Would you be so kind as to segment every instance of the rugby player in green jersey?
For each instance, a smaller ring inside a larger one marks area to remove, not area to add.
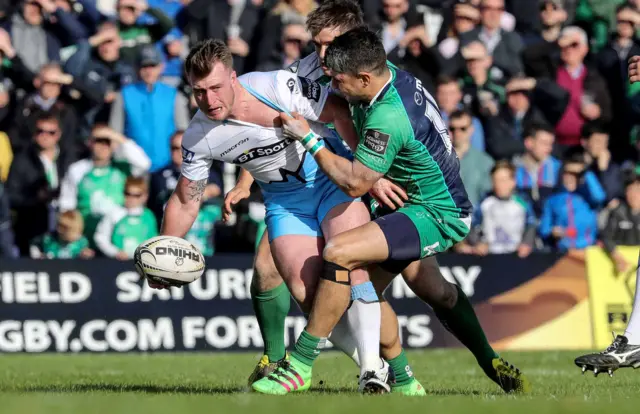
[[[252,384],[255,391],[270,394],[285,394],[294,388],[285,385],[292,381],[310,383],[313,363],[320,351],[318,346],[331,331],[349,305],[349,279],[351,270],[377,263],[380,270],[371,275],[372,281],[382,287],[401,271],[423,285],[432,294],[428,301],[444,325],[473,352],[484,372],[507,392],[528,392],[532,386],[519,370],[499,357],[489,344],[469,300],[459,287],[446,281],[440,273],[434,255],[447,250],[465,238],[469,231],[472,208],[459,175],[459,161],[451,145],[446,126],[432,97],[415,77],[388,64],[384,49],[376,34],[366,29],[355,29],[336,38],[326,51],[325,62],[333,77],[332,86],[350,100],[353,120],[360,139],[353,161],[314,147],[318,140],[302,117],[280,114],[287,135],[302,142],[310,150],[322,170],[347,194],[356,197],[367,193],[378,179],[383,176],[406,188],[408,200],[394,212],[380,211],[378,219],[331,238],[323,250],[324,268],[307,326],[297,341],[288,364],[284,364],[269,376]]]

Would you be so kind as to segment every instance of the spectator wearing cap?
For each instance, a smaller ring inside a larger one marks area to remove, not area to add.
[[[139,76],[141,81],[125,86],[115,99],[112,105],[109,120],[110,127],[116,131],[134,140],[145,152],[151,160],[150,172],[154,172],[169,164],[171,160],[169,140],[177,129],[186,129],[190,121],[188,109],[189,103],[185,96],[178,92],[176,88],[158,81],[163,71],[162,57],[154,45],[146,45],[141,50],[139,61]]]
[[[115,98],[117,92],[125,85],[134,81],[137,76],[133,67],[120,60],[120,51],[121,41],[117,27],[113,22],[104,22],[98,27],[98,31],[86,41],[80,42],[75,53],[65,63],[65,71],[73,76],[76,82],[76,88],[81,92],[82,96],[79,107],[84,109],[82,116],[82,126],[81,135],[84,137],[88,136],[94,123],[103,123],[108,121],[110,105]]]
[[[29,241],[51,230],[54,220],[60,184],[70,164],[74,161],[71,155],[61,149],[58,144],[61,138],[61,130],[59,120],[54,112],[40,112],[35,121],[35,129],[32,145],[16,155],[13,161],[6,184],[11,209],[16,213],[14,230],[16,235],[16,243],[22,255],[28,254]]]
[[[533,203],[536,216],[540,216],[544,202],[552,193],[556,186],[559,172],[562,163],[551,155],[554,142],[554,133],[552,128],[543,124],[533,124],[525,131],[524,140],[525,152],[523,156],[516,160],[516,184],[519,191],[526,194]]]
[[[564,28],[558,42],[561,49],[561,63],[556,69],[553,76],[558,84],[570,93],[569,102],[562,117],[555,126],[558,154],[562,154],[568,147],[580,145],[581,129],[586,122],[597,120],[605,124],[611,120],[611,103],[605,82],[595,67],[587,67],[584,62],[589,49],[587,36],[583,29],[573,26]]]
[[[443,120],[448,124],[449,117],[454,111],[463,109],[462,98],[462,92],[459,81],[452,77],[442,75],[437,79],[436,92],[435,97]],[[481,151],[485,151],[485,138],[482,124],[477,117],[472,116],[472,127],[473,132],[471,138],[471,147]]]
[[[27,0],[22,3],[21,12],[14,13],[7,30],[10,34],[15,49],[25,65],[31,72],[37,72],[44,63],[60,60],[60,48],[65,45],[73,44],[81,40],[86,34],[83,27],[73,16],[57,6],[53,0]]]
[[[564,252],[577,249],[581,250],[596,243],[597,239],[597,211],[605,200],[606,195],[594,173],[585,170],[581,152],[568,155],[563,164],[561,172],[561,177],[558,190],[545,201],[541,218],[539,229],[540,236],[559,251]]]
[[[455,4],[453,10],[453,22],[449,25],[443,23],[438,37],[437,54],[443,74],[454,76],[464,64],[459,54],[459,50],[460,42],[459,38],[461,34],[468,32],[474,29],[480,20],[480,13],[477,7],[470,3],[464,3],[460,2]]]
[[[465,61],[465,75],[462,79],[463,87],[463,96],[462,101],[465,106],[470,109],[472,113],[480,118],[484,123],[487,117],[497,115],[499,106],[505,99],[505,92],[504,88],[490,77],[493,72],[492,59],[483,43],[476,41],[469,44],[462,49],[461,54]]]
[[[614,139],[611,143],[611,149],[615,159],[621,161],[628,153],[631,148],[628,140],[623,138],[629,137],[632,126],[640,115],[640,111],[634,111],[634,105],[630,105],[630,101],[640,103],[640,84],[629,84],[628,79],[627,61],[632,56],[640,54],[640,45],[635,31],[640,27],[640,13],[635,8],[626,4],[619,7],[616,15],[617,19],[616,31],[611,40],[597,56],[598,68],[607,85],[608,90],[611,97],[613,118],[611,125],[611,132]]]
[[[118,0],[117,5],[117,22],[120,36],[122,40],[120,54],[120,59],[131,65],[135,65],[138,56],[142,47],[159,41],[172,30],[174,25],[172,19],[159,9],[153,7],[149,7],[145,0]],[[141,23],[137,20],[145,13],[155,19],[156,23]]]
[[[286,68],[303,57],[303,52],[306,48],[310,40],[310,36],[303,25],[297,24],[289,24],[284,27],[282,35],[282,43],[280,48],[274,52],[268,60],[260,63],[257,70],[262,71],[272,71]]]
[[[483,196],[491,189],[490,174],[491,169],[494,163],[492,159],[485,153],[472,147],[470,140],[473,133],[473,128],[471,115],[466,111],[462,110],[460,111],[455,111],[450,115],[448,126],[453,146],[460,161],[460,174],[468,196],[472,204],[476,206]]]
[[[60,147],[69,152],[78,155],[85,150],[84,141],[77,136],[77,116],[74,106],[62,95],[63,87],[71,85],[74,77],[63,72],[59,64],[54,62],[43,65],[40,70],[38,75],[34,80],[35,92],[20,102],[17,106],[13,120],[14,125],[10,133],[14,150],[18,152],[28,146],[33,135],[35,124],[34,120],[38,117],[38,112],[43,111],[55,110],[59,117],[62,133]]]
[[[521,59],[521,53],[523,49],[522,41],[517,33],[505,31],[501,26],[501,21],[504,10],[504,0],[482,0],[480,4],[481,22],[480,26],[460,36],[460,42],[463,47],[471,42],[478,41],[482,42],[485,46],[489,55],[492,57],[495,67],[502,72],[502,76],[507,78],[520,74],[523,70]]]
[[[609,150],[609,133],[597,123],[588,123],[583,126],[581,143],[584,150],[585,162],[587,169],[595,174],[605,191],[608,201],[616,199],[621,199],[623,195],[623,178],[622,171],[619,165],[613,161],[611,153]]]
[[[539,81],[533,78],[515,77],[508,82],[506,86],[507,101],[501,106],[497,116],[492,116],[487,119],[487,128],[486,139],[488,151],[495,159],[512,159],[517,156],[521,155],[525,152],[524,139],[525,132],[530,125],[541,124],[554,125],[564,112],[568,99],[568,93],[551,81],[543,79]]]
[[[605,227],[601,235],[601,239],[605,248],[610,255],[614,262],[618,271],[622,272],[629,269],[630,265],[619,252],[617,246],[636,246],[640,245],[640,175],[634,175],[627,180],[624,191],[625,195],[622,203],[614,209],[610,213]]]

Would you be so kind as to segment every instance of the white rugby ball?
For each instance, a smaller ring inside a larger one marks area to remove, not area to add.
[[[182,238],[170,236],[157,236],[142,243],[136,250],[134,256],[134,261],[137,272],[142,276],[160,284],[179,286],[190,283],[200,278],[205,269],[205,259],[197,247]]]

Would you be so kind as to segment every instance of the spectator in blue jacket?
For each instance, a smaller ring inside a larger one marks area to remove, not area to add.
[[[77,19],[56,5],[53,0],[26,0],[19,11],[12,16],[7,30],[11,35],[13,46],[24,63],[32,72],[37,72],[41,66],[52,61],[60,61],[60,47],[73,44],[81,40],[86,33],[83,27]]]
[[[585,160],[587,164],[587,169],[595,174],[598,178],[604,189],[607,196],[607,202],[616,199],[621,200],[624,196],[624,191],[622,171],[619,165],[612,161],[611,153],[609,150],[609,132],[597,124],[586,123],[582,129],[582,138],[581,142],[585,152]]]
[[[597,210],[606,199],[606,195],[595,174],[585,169],[583,154],[573,153],[563,164],[561,178],[561,184],[557,192],[547,199],[544,205],[539,231],[540,236],[561,252],[579,249],[583,249],[596,243],[597,239]]]
[[[525,135],[525,141],[524,141],[526,152],[516,164],[516,183],[518,190],[528,195],[534,204],[534,209],[536,216],[540,216],[545,201],[552,193],[556,186],[558,178],[558,173],[561,167],[561,162],[551,155],[555,138],[553,129],[547,125],[539,124],[535,124],[526,129]]]
[[[154,45],[146,45],[142,47],[139,59],[139,76],[141,81],[125,86],[115,99],[112,105],[109,121],[110,128],[133,139],[143,149],[152,161],[150,172],[154,172],[166,166],[171,162],[170,140],[176,130],[186,129],[190,121],[187,98],[174,87],[162,83],[158,81],[163,71],[162,57]]]

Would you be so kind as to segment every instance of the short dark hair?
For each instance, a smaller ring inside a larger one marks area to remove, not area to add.
[[[491,175],[493,176],[498,170],[502,169],[506,169],[510,172],[512,177],[516,176],[515,175],[516,170],[514,165],[511,161],[507,160],[497,160],[491,170]]]
[[[580,146],[573,146],[568,148],[564,154],[563,159],[563,165],[572,163],[576,163],[585,164],[585,149]]]
[[[321,31],[326,28],[339,28],[345,32],[365,25],[363,13],[358,3],[352,0],[328,0],[323,2],[307,16],[306,27],[309,33],[313,36],[317,35]]]
[[[581,137],[585,139],[589,139],[592,135],[597,134],[604,134],[608,135],[609,133],[607,129],[600,123],[596,122],[586,122],[581,129]]]
[[[524,138],[535,138],[539,132],[546,132],[555,136],[555,132],[553,128],[547,124],[541,123],[533,123],[527,127],[525,131]]]
[[[208,39],[199,42],[192,47],[185,61],[185,73],[187,76],[192,75],[201,78],[209,74],[216,62],[221,62],[227,69],[233,69],[233,59],[230,51],[223,41],[216,39]]]
[[[472,114],[466,109],[460,109],[453,111],[449,116],[449,120],[458,119],[465,117],[470,117],[468,118],[472,119]]]
[[[459,83],[457,79],[451,76],[447,75],[441,75],[437,77],[436,82],[436,87],[441,87],[439,86],[447,85],[453,83],[459,85]]]
[[[361,27],[349,31],[336,38],[327,49],[325,57],[325,63],[332,72],[339,74],[345,74],[356,75],[361,72],[369,72],[375,75],[382,75],[387,67],[386,61],[387,61],[385,50],[377,34],[365,28]]]
[[[60,117],[58,111],[54,109],[49,109],[51,110],[39,110],[36,114],[35,119],[35,123],[43,121],[54,121],[60,125]]]

